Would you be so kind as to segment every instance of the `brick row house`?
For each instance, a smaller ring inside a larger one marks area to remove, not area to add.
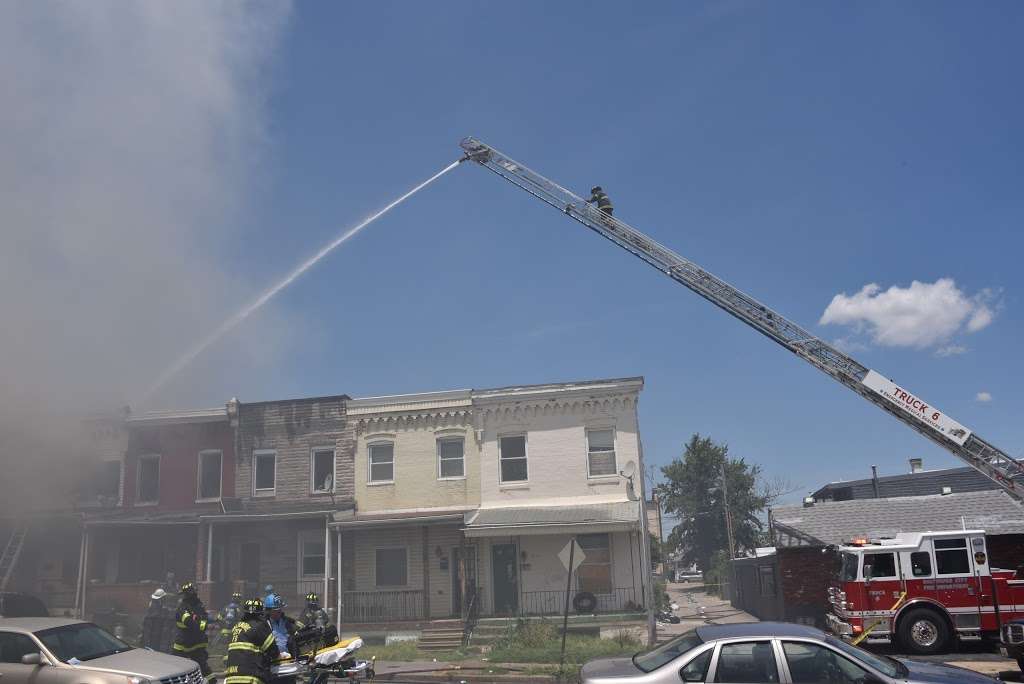
[[[571,595],[592,594],[590,612],[623,614],[642,610],[650,594],[641,457],[636,408],[643,379],[632,378],[352,399],[345,395],[247,403],[234,400],[214,409],[128,414],[105,422],[77,507],[60,513],[66,541],[47,558],[26,555],[18,574],[37,577],[40,567],[49,567],[50,585],[37,580],[22,587],[49,601],[59,593],[71,611],[94,618],[104,611],[139,615],[153,589],[188,579],[197,581],[209,606],[221,606],[235,589],[251,596],[270,584],[294,607],[312,590],[346,626],[388,623],[409,625],[452,618],[557,614],[564,608],[567,573],[557,555],[574,537],[586,556],[571,578]]]

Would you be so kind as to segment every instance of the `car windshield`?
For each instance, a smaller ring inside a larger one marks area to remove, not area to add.
[[[51,653],[62,662],[87,661],[131,650],[132,647],[91,623],[77,623],[35,632],[36,636]]]
[[[903,677],[906,673],[906,667],[894,659],[884,656],[876,655],[833,637],[827,637],[826,640],[828,644],[842,651],[851,657],[877,670],[890,677]]]
[[[859,555],[852,553],[844,552],[842,555],[842,561],[840,575],[841,581],[853,581],[857,579]]]
[[[704,643],[695,631],[691,630],[647,652],[636,654],[633,658],[634,665],[644,672],[650,672],[673,660],[683,654]]]

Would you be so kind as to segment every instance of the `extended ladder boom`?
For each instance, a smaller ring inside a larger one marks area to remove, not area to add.
[[[461,144],[467,159],[474,161],[613,242],[726,311],[951,452],[988,477],[1015,498],[1024,500],[1024,463],[1009,456],[948,416],[882,375],[866,367],[756,300],[617,218],[606,215],[578,196],[474,138],[465,138]]]

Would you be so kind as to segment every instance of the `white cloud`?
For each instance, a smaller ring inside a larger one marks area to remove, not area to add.
[[[885,291],[876,283],[869,283],[852,296],[842,293],[835,295],[820,319],[822,325],[834,324],[852,326],[855,332],[867,334],[875,344],[886,346],[925,348],[947,343],[955,335],[962,332],[973,333],[983,329],[992,323],[996,314],[990,306],[993,294],[987,289],[972,297],[960,290],[952,278],[941,278],[932,283],[912,282],[909,287],[892,286]],[[945,345],[946,355],[967,351],[960,345]]]
[[[950,344],[937,349],[935,353],[936,357],[947,357],[964,354],[969,350],[967,346],[956,344]]]
[[[993,398],[990,392],[985,391],[977,392],[975,399],[977,402],[986,403],[993,401]]]

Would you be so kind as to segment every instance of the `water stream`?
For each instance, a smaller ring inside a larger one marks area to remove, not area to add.
[[[275,296],[323,259],[334,250],[391,210],[459,165],[461,160],[457,160],[343,233],[302,263],[281,280],[267,290],[252,302],[226,320],[208,336],[201,340],[161,373],[141,398],[141,404],[150,398],[208,348],[262,307]]]

